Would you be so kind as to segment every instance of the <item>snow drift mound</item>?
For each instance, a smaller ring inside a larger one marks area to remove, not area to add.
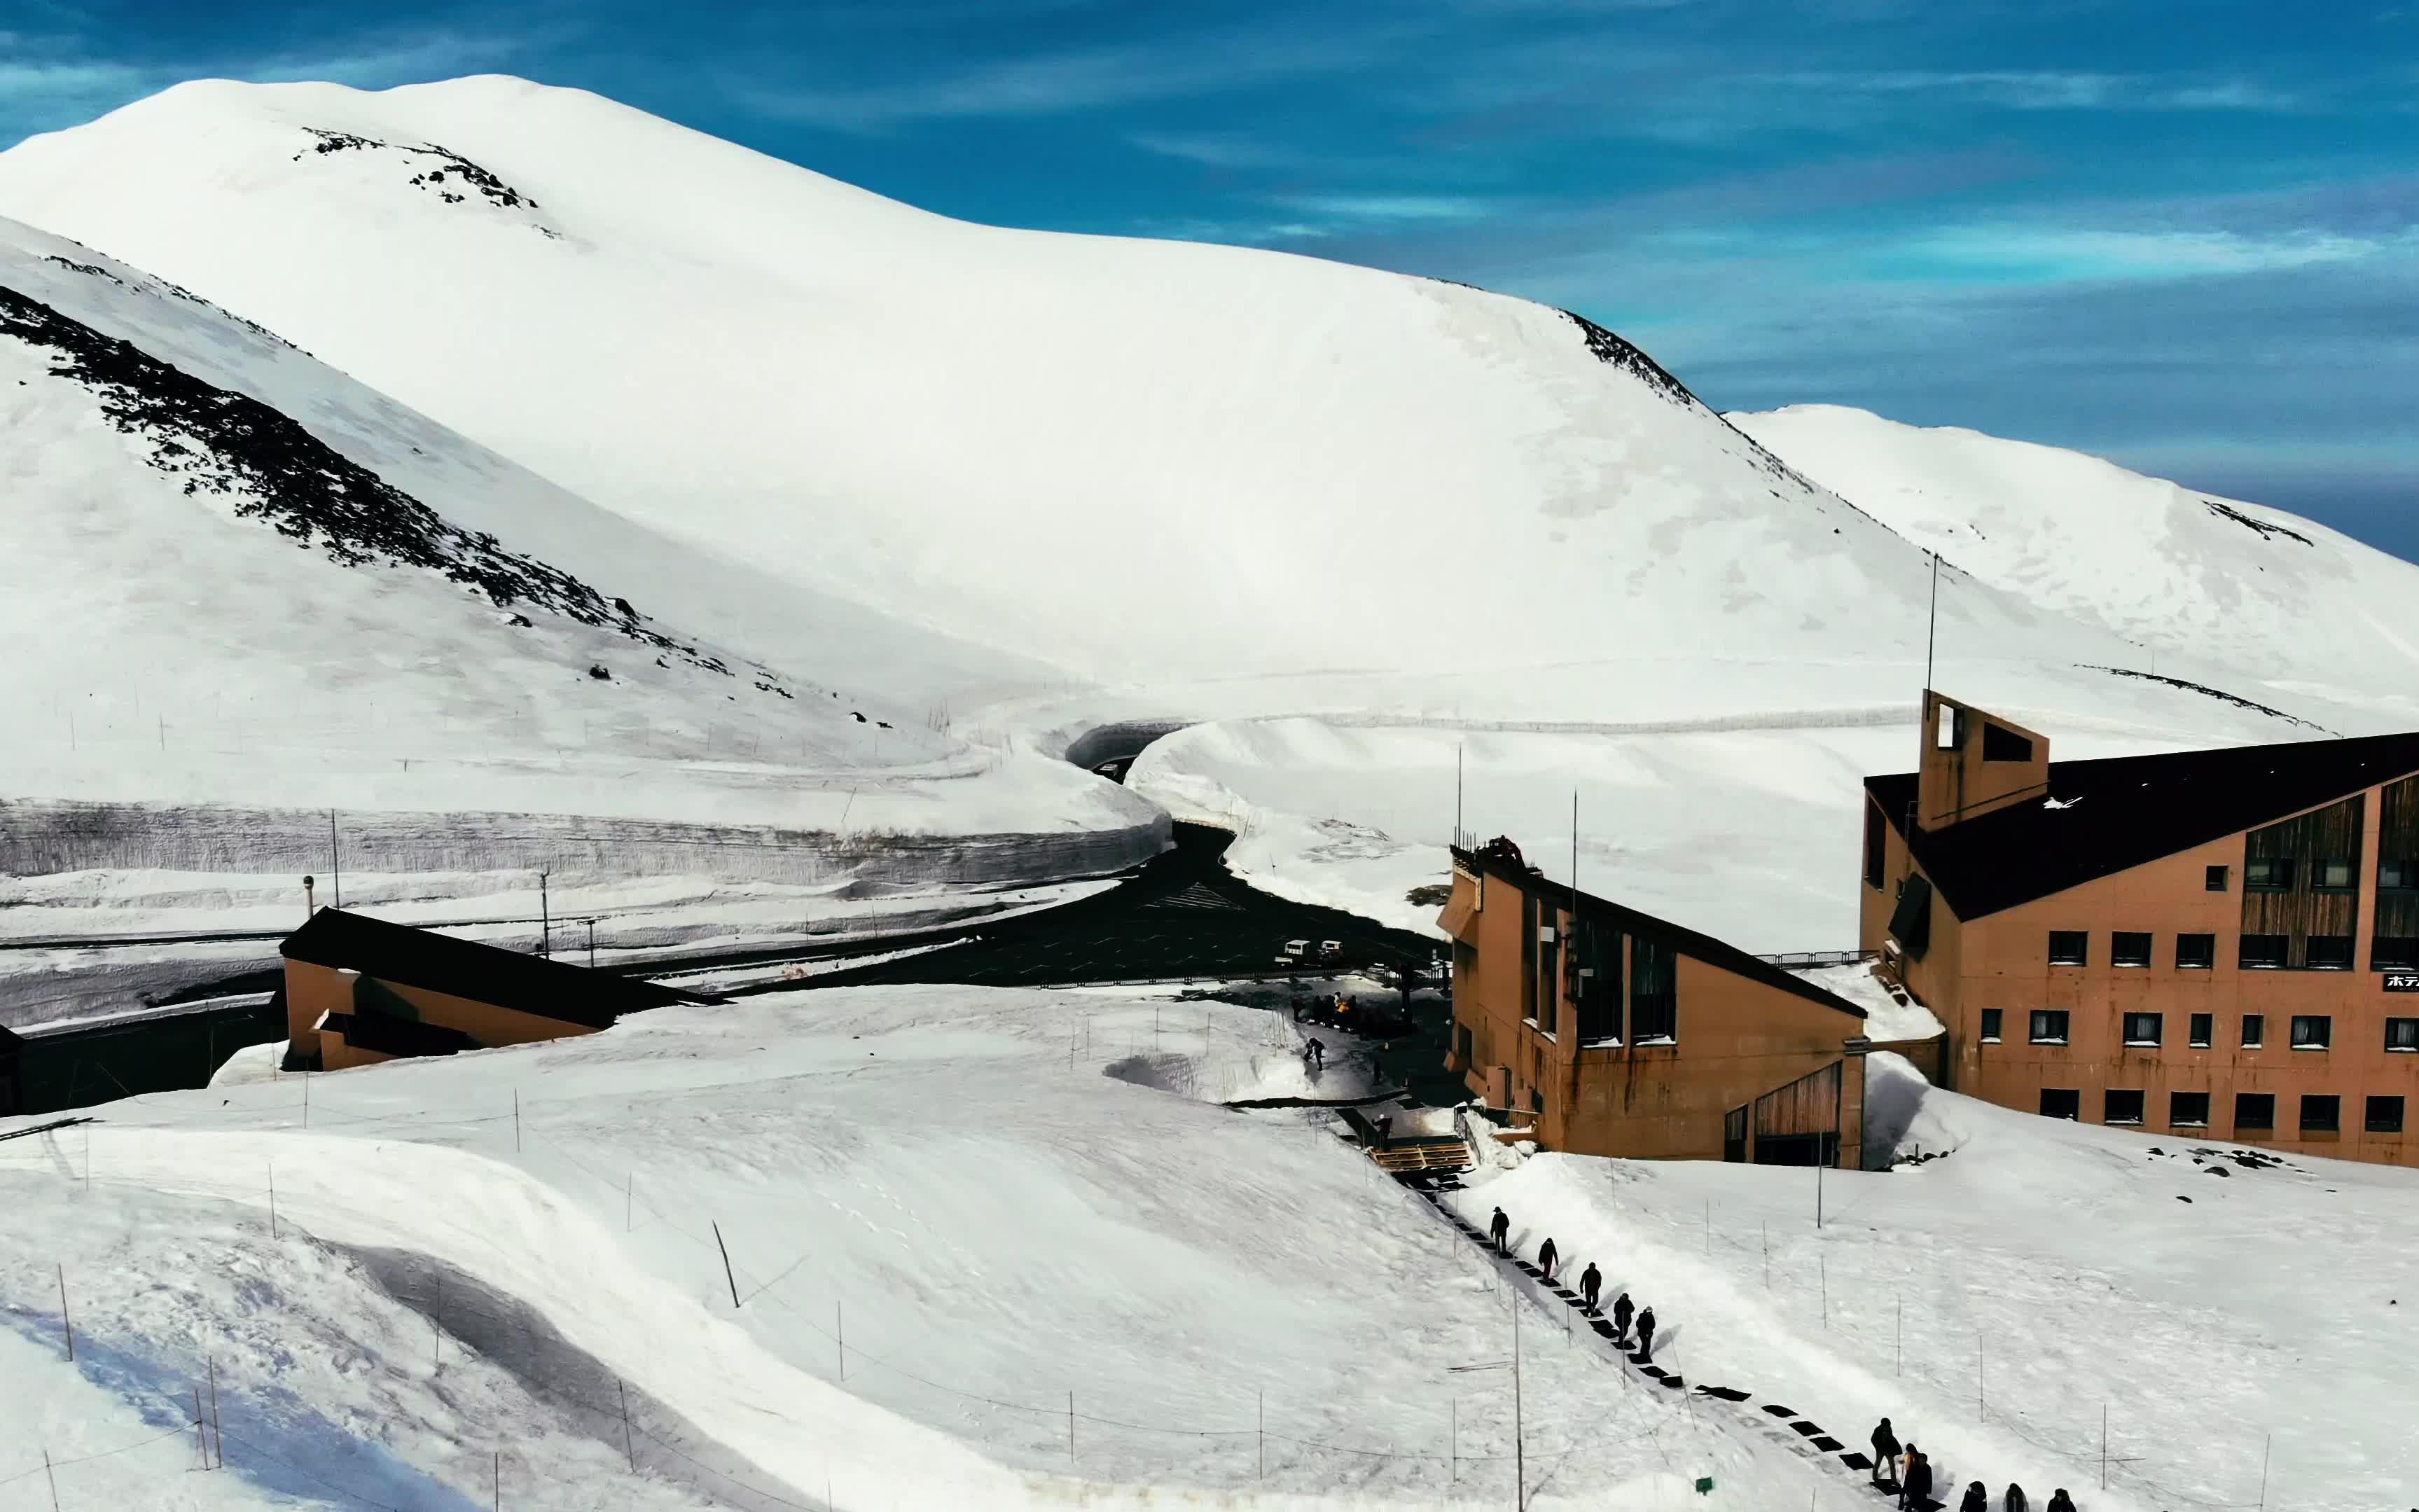
[[[1094,676],[1148,678],[1415,666],[1431,672],[1624,653],[1854,652],[1920,640],[1928,572],[1920,550],[1766,455],[1621,338],[1554,309],[1448,285],[1256,250],[997,230],[929,215],[586,94],[490,76],[368,94],[326,85],[192,84],[0,155],[0,208],[165,271],[592,501],[813,587]],[[2064,625],[1979,589],[1948,608],[2008,646],[2067,646]],[[1517,609],[1519,637],[1456,633],[1455,606]]]
[[[1732,422],[1810,476],[1846,495],[1910,538],[1999,588],[2059,613],[2089,621],[2171,656],[2189,654],[2255,675],[2398,692],[2419,672],[2419,625],[2409,608],[2419,594],[2419,567],[2284,511],[2207,495],[2078,453],[1954,428],[1917,428],[1850,408],[1814,405],[1729,416]]]

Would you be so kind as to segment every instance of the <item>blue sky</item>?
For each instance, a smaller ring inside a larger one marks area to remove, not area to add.
[[[1457,279],[1575,308],[1635,338],[1719,408],[1824,400],[2096,451],[2191,484],[2293,508],[2419,558],[2419,2],[2375,0],[1317,0],[1207,6],[1098,0],[742,0],[677,6],[637,0],[213,4],[211,0],[0,0],[0,140],[75,122],[185,77],[331,78],[366,87],[488,70],[583,86],[930,208],[1008,224],[1244,242]]]

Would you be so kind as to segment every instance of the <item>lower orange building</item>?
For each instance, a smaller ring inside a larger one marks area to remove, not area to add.
[[[285,1069],[332,1071],[406,1057],[439,1055],[591,1033],[610,1026],[621,1014],[673,1004],[714,1001],[656,984],[327,907],[280,945],[285,966],[283,995],[289,1029]]]
[[[1862,1155],[1865,1014],[1860,1007],[1721,941],[1547,880],[1507,839],[1453,851],[1453,892],[1439,920],[1453,941],[1453,1026],[1448,1065],[1485,1103],[1532,1126],[1540,1148],[1595,1155],[1860,1165]]]

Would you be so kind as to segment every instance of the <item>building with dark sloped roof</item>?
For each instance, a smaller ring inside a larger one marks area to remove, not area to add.
[[[1721,940],[1551,881],[1525,862],[1515,843],[1501,838],[1482,847],[1453,850],[1453,888],[1439,923],[1453,939],[1453,1021],[1448,1064],[1487,1108],[1505,1114],[1542,1148],[1594,1155],[1858,1165],[1862,1156],[1865,1011],[1853,1003]]]
[[[2405,1111],[2419,1093],[2419,733],[2052,763],[2047,738],[1989,712],[1927,691],[1917,771],[1866,779],[1859,938],[1948,1028],[1947,1073],[1955,1088],[2019,1109],[2181,1135],[2224,1138],[2342,1157],[2419,1165]]]
[[[283,942],[289,1069],[335,1070],[405,1057],[441,1055],[593,1032],[609,1027],[625,1013],[674,1004],[713,1001],[652,982],[326,907]]]

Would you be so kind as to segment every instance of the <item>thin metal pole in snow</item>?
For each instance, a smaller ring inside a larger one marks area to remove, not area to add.
[[[55,1267],[58,1282],[67,1361],[72,1363],[75,1358],[74,1341],[66,1288],[64,1283],[63,1264]]]
[[[1076,1455],[1076,1437],[1074,1397],[1074,1393],[1071,1390],[1068,1395],[1069,1453],[1071,1462],[1074,1461]]]
[[[843,1382],[846,1378],[846,1366],[843,1304],[836,1300],[835,1306],[835,1334],[839,1361],[839,1379]]]
[[[1265,1391],[1256,1393],[1257,1404],[1258,1478],[1265,1479]]]
[[[2108,1427],[2109,1413],[2107,1405],[2103,1403],[2100,1458],[2100,1489],[2106,1489],[2106,1481],[2108,1452]]]
[[[2269,1475],[2271,1452],[2273,1448],[2273,1432],[2263,1439],[2263,1455],[2259,1496],[2257,1505],[2261,1512],[2265,1510],[2265,1495]]]
[[[501,1451],[495,1451],[493,1455],[491,1475],[491,1506],[500,1512],[501,1504]]]
[[[45,1473],[48,1481],[54,1512],[59,1512],[59,1504],[55,1482],[54,1472],[45,1445],[42,1451]]]
[[[1457,1483],[1457,1397],[1450,1403],[1449,1453],[1450,1483]]]
[[[214,1357],[208,1361],[209,1408],[214,1463],[220,1467],[223,1466],[223,1437],[215,1376]]]
[[[626,1397],[626,1388],[623,1381],[617,1375],[616,1383],[621,1413],[624,1427],[625,1449],[631,1473],[636,1474],[634,1441]]]
[[[513,1099],[516,1149],[516,1153],[522,1149],[520,1109],[517,1097],[517,1091],[516,1088],[512,1092]]]
[[[726,1245],[719,1231],[717,1221],[712,1227],[726,1271],[726,1278],[735,1311],[741,1304],[735,1285],[735,1276],[732,1271]]]
[[[1526,1512],[1521,1368],[1518,1322],[1520,1296],[1516,1288],[1510,1295],[1513,1317],[1513,1365],[1516,1389],[1515,1407],[1516,1512]]]
[[[205,1471],[209,1470],[208,1443],[207,1420],[203,1417],[200,1388],[197,1383],[193,1389],[197,1445],[197,1451],[200,1457],[200,1468]]]

